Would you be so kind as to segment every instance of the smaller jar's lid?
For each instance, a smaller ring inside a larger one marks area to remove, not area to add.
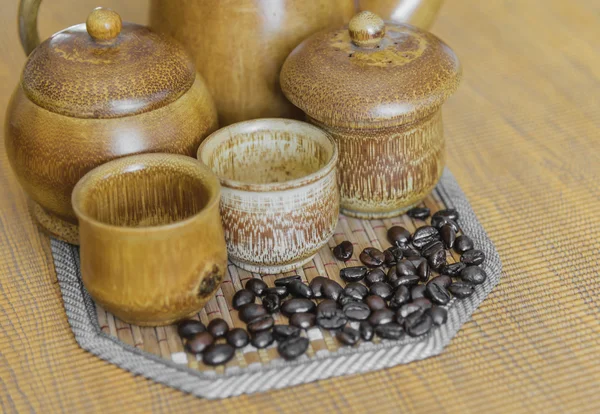
[[[352,127],[377,124],[392,125],[412,122],[425,116],[437,109],[457,88],[461,75],[461,68],[457,57],[447,45],[434,35],[409,25],[386,23],[374,13],[364,11],[354,16],[347,27],[339,30],[320,32],[303,41],[286,59],[280,77],[282,90],[288,99],[312,118],[329,125]]]
[[[191,87],[195,78],[194,64],[183,48],[173,41],[157,34],[143,26],[121,22],[120,16],[112,10],[97,8],[89,16],[85,24],[76,25],[57,33],[39,45],[30,55],[22,73],[22,86],[29,99],[39,106],[55,113],[78,118],[115,118],[137,114],[160,108],[177,99]]]

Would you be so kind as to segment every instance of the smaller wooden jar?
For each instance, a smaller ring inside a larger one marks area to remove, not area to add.
[[[282,68],[280,79],[282,90],[288,99],[305,112],[309,121],[330,133],[338,143],[340,153],[338,166],[342,213],[361,218],[382,218],[396,216],[418,203],[434,188],[442,173],[445,160],[441,110],[442,103],[457,89],[461,75],[461,68],[457,57],[449,47],[434,35],[409,25],[386,23],[372,12],[361,12],[355,16],[345,28],[317,33],[304,41],[289,55]]]

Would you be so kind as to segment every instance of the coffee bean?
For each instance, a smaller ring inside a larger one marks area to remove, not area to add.
[[[196,334],[205,331],[206,329],[205,325],[199,321],[195,320],[183,320],[178,324],[177,331],[180,337],[185,339],[190,338]]]
[[[398,314],[401,318],[405,318],[412,314],[416,312],[420,314],[424,313],[428,309],[432,307],[430,306],[427,308],[423,303],[413,301],[404,305],[399,308]]]
[[[266,283],[260,279],[253,278],[253,279],[248,280],[248,282],[246,282],[245,288],[249,290],[255,294],[257,296],[261,296],[268,287]]]
[[[435,213],[434,213],[433,217],[446,217],[450,219],[455,221],[459,219],[459,214],[457,210],[453,209],[442,209],[444,210],[440,210]]]
[[[433,304],[432,303],[429,299],[425,298],[417,298],[412,301],[413,304],[420,307],[425,310],[432,308]]]
[[[267,313],[266,309],[262,306],[254,303],[250,303],[245,305],[240,308],[238,315],[243,322],[248,323],[257,318],[266,315]]]
[[[376,310],[387,308],[387,307],[386,303],[384,299],[378,296],[373,295],[369,295],[365,300],[366,305],[367,304],[371,311],[378,311]]]
[[[247,332],[242,328],[234,328],[227,333],[226,337],[227,343],[236,348],[242,348],[246,346],[249,342],[249,336]]]
[[[417,275],[418,275],[421,282],[427,282],[430,276],[430,268],[427,262],[425,261],[418,266],[417,271]]]
[[[338,260],[346,262],[352,257],[353,253],[353,244],[349,241],[342,241],[339,245],[335,246],[333,250],[333,254]]]
[[[385,272],[381,269],[374,269],[370,271],[369,271],[365,278],[365,281],[368,286],[372,285],[373,283],[382,282],[385,280],[386,276]]]
[[[360,335],[363,340],[367,341],[371,341],[374,335],[374,330],[373,326],[368,323],[367,321],[364,321],[360,323],[359,328]]]
[[[448,288],[452,282],[451,278],[445,275],[441,275],[431,279],[432,280],[428,283],[435,283],[445,288]]]
[[[202,361],[207,365],[214,366],[224,364],[233,358],[235,350],[231,345],[227,344],[214,344],[204,351]]]
[[[436,253],[440,250],[444,249],[443,243],[441,241],[437,240],[432,240],[432,241],[428,243],[424,246],[423,247],[421,251],[422,256],[427,258],[428,257]]]
[[[366,297],[368,293],[368,288],[364,285],[360,283],[356,282],[351,282],[353,283],[348,283],[344,289],[343,293],[348,296],[352,297],[360,301]]]
[[[255,333],[261,331],[267,330],[272,328],[274,324],[274,320],[270,315],[265,315],[254,320],[250,322],[247,326],[247,330],[251,333]]]
[[[426,286],[427,285],[421,284],[423,285],[417,285],[412,287],[411,290],[411,299],[414,300],[420,298],[425,298],[424,294]]]
[[[391,267],[395,265],[398,261],[402,259],[403,255],[403,252],[401,248],[397,246],[392,246],[384,251],[384,264],[389,267]]]
[[[267,347],[274,342],[274,338],[272,332],[269,330],[265,330],[254,333],[252,336],[251,344],[258,349],[262,349]]]
[[[386,339],[392,339],[396,340],[401,338],[404,334],[404,330],[401,325],[396,323],[392,322],[386,324],[377,326],[375,329],[375,334],[381,338]]]
[[[317,276],[310,281],[309,286],[312,292],[313,298],[322,298],[323,294],[322,289],[324,284],[329,279],[325,277],[321,276]]]
[[[415,269],[419,269],[417,268],[422,265],[423,262],[427,262],[427,259],[423,257],[417,257],[415,258],[409,258],[407,259],[409,263],[413,265]]]
[[[418,275],[414,274],[410,275],[408,275],[399,277],[395,280],[391,282],[391,286],[394,288],[398,288],[400,286],[410,286],[418,284],[418,283],[420,279]]]
[[[436,252],[430,256],[428,258],[428,262],[429,266],[435,270],[439,270],[440,268],[446,264],[446,252],[442,247],[442,249]]]
[[[220,318],[216,318],[209,323],[207,327],[207,331],[211,333],[213,337],[218,338],[223,336],[228,332],[229,328],[227,322]]]
[[[390,298],[394,292],[394,289],[388,284],[384,282],[377,282],[370,286],[369,294],[370,293],[372,295],[376,295],[381,297],[386,300]]]
[[[453,283],[447,288],[456,298],[462,299],[471,296],[474,292],[474,287],[471,283],[457,281]]]
[[[393,285],[394,281],[398,279],[399,277],[398,273],[397,272],[397,266],[394,266],[390,268],[387,273],[387,282]]]
[[[333,280],[328,279],[324,281],[321,289],[323,297],[337,301],[343,290],[340,284]]]
[[[363,279],[367,275],[368,268],[364,266],[356,266],[354,267],[348,267],[340,270],[339,274],[342,279],[347,282],[357,282]]]
[[[455,262],[457,263],[447,264],[440,269],[440,272],[445,275],[447,275],[453,277],[457,277],[459,276],[461,272],[466,266],[464,263],[460,262]]]
[[[291,275],[293,276],[289,276],[277,279],[274,281],[275,286],[287,286],[293,282],[296,281],[301,281],[301,276],[299,275]]]
[[[277,295],[280,299],[283,299],[288,296],[288,291],[287,286],[274,286],[276,287],[267,288],[263,293],[264,295],[273,294]]]
[[[433,324],[432,317],[427,313],[422,314],[417,320],[409,322],[405,322],[405,329],[408,334],[413,337],[417,337],[425,334],[429,332]]]
[[[407,214],[410,217],[416,219],[425,220],[430,214],[430,209],[425,207],[415,207],[408,211]]]
[[[346,305],[347,304],[355,302],[359,302],[362,300],[361,299],[351,296],[347,295],[344,293],[342,293],[338,299],[338,304],[342,307]]]
[[[366,320],[369,316],[371,312],[370,307],[366,303],[358,302],[349,303],[344,306],[343,311],[347,318],[351,320],[355,320],[359,321]]]
[[[289,316],[295,313],[308,312],[312,312],[315,310],[316,306],[314,302],[308,299],[302,298],[295,298],[286,301],[282,303],[281,308],[281,312],[287,316]]]
[[[312,313],[294,313],[289,319],[290,325],[298,327],[303,329],[307,329],[315,325],[316,319],[315,315]]]
[[[325,299],[318,304],[316,311],[318,313],[320,312],[331,311],[339,308],[338,303],[332,299]]]
[[[447,249],[451,249],[454,245],[456,238],[456,232],[454,228],[450,225],[446,224],[441,227],[440,232],[444,246]]]
[[[410,246],[401,246],[400,248],[401,248],[403,253],[403,257],[407,259],[415,258],[419,258],[420,257],[420,253],[414,248]]]
[[[434,306],[425,313],[429,314],[432,319],[432,320],[435,325],[442,325],[446,323],[447,319],[447,310],[444,308],[440,306]]]
[[[334,329],[338,329],[345,325],[348,320],[346,316],[341,309],[326,309],[317,313],[317,324],[321,327],[329,330]]]
[[[309,344],[309,340],[304,337],[294,337],[286,340],[278,344],[278,352],[284,359],[289,360],[295,359],[305,353],[308,348]]]
[[[272,333],[274,337],[277,341],[283,341],[289,338],[295,337],[299,336],[301,332],[300,328],[296,326],[286,325],[274,325]]]
[[[408,260],[403,260],[397,264],[396,267],[396,273],[398,277],[409,275],[415,275],[417,274],[417,270],[413,263]]]
[[[451,298],[450,294],[446,288],[437,283],[428,282],[426,286],[425,294],[431,301],[437,304],[444,305],[448,303]]]
[[[313,295],[311,288],[300,281],[293,281],[287,285],[288,291],[295,297],[299,297],[311,299]]]
[[[384,253],[379,250],[375,248],[371,247],[366,247],[361,253],[359,257],[360,261],[367,266],[373,268],[380,266],[384,263],[385,258]]]
[[[412,242],[414,246],[418,248],[423,248],[427,243],[440,238],[438,231],[435,227],[431,226],[422,226],[417,229],[414,234],[412,238]]]
[[[437,217],[432,217],[431,221],[431,225],[437,229],[441,231],[441,228],[447,225],[451,227],[455,232],[459,232],[460,231],[460,227],[457,222],[453,220],[446,217],[443,217],[439,216]]]
[[[467,265],[479,265],[483,263],[485,259],[485,255],[483,251],[475,249],[472,249],[467,251],[462,254],[460,260]]]
[[[396,313],[393,310],[385,308],[387,309],[381,309],[372,313],[371,314],[368,320],[371,325],[376,326],[386,324],[392,322]]]
[[[234,309],[239,310],[243,306],[249,303],[254,303],[256,295],[251,291],[247,289],[241,289],[235,293],[232,299],[232,304]]]
[[[481,268],[477,266],[468,266],[462,270],[460,276],[463,281],[473,284],[477,285],[482,283],[486,280],[487,276],[486,272]]]
[[[392,296],[389,303],[390,308],[395,309],[399,308],[410,300],[410,289],[406,286],[399,286],[398,288]]]
[[[411,236],[409,231],[403,227],[399,226],[393,226],[387,231],[387,235],[388,239],[392,245],[399,246],[407,245],[410,240],[410,236]]]
[[[462,235],[458,237],[457,238],[454,245],[454,250],[458,252],[459,253],[463,253],[470,250],[474,248],[474,244],[472,240],[469,236],[463,235]]]
[[[357,330],[346,325],[345,327],[337,332],[336,335],[337,340],[343,344],[351,346],[357,343],[360,338],[360,332]]]
[[[214,338],[209,332],[205,331],[196,334],[189,338],[186,343],[186,349],[191,353],[196,354],[201,353],[207,348],[214,343]]]
[[[267,310],[268,313],[275,313],[279,311],[280,305],[280,297],[275,294],[268,294],[262,299],[262,303],[263,307]]]

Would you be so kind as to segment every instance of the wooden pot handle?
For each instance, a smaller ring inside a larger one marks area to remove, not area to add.
[[[18,15],[19,35],[22,46],[27,56],[39,45],[40,41],[37,26],[37,22],[38,12],[41,0],[21,0],[20,2]]]

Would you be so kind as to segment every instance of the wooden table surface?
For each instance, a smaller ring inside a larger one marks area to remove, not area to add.
[[[448,101],[444,115],[448,143],[448,163],[502,256],[504,278],[440,357],[360,376],[344,377],[267,393],[218,401],[201,400],[132,375],[81,350],[76,343],[65,317],[47,240],[36,228],[27,210],[27,199],[10,170],[3,147],[0,151],[0,407],[2,412],[68,412],[229,411],[260,412],[281,411],[476,412],[600,413],[600,320],[599,316],[600,196],[600,2],[596,0],[447,0],[433,31],[453,47],[464,65],[464,81],[457,94]],[[17,0],[2,0],[0,19],[0,109],[2,114],[25,61],[17,39],[16,18]],[[53,0],[44,2],[40,16],[42,37],[86,19],[87,13],[100,2]],[[148,14],[145,0],[105,0],[102,5],[116,8],[125,19],[145,23]]]

